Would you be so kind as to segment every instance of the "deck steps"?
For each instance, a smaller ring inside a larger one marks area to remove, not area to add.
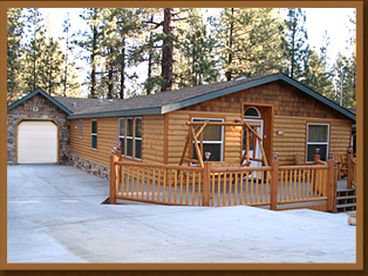
[[[355,189],[344,189],[342,190],[338,190],[337,193],[336,202],[336,206],[337,212],[342,212],[355,211],[356,209],[356,196]]]

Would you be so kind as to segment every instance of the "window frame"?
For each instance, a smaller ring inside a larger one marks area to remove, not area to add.
[[[326,160],[328,160],[329,153],[330,137],[330,124],[328,123],[321,123],[309,122],[307,123],[306,136],[306,155],[305,157],[306,163],[313,163],[313,161],[308,161],[308,146],[311,145],[325,145],[326,147]],[[309,127],[310,125],[315,126],[327,126],[327,141],[325,142],[309,142]]]
[[[77,125],[78,133],[78,137],[81,139],[83,135],[83,119],[79,119],[78,122],[78,127]]]
[[[134,117],[126,117],[126,123],[125,130],[126,128],[125,141],[125,155],[123,155],[127,158],[134,160],[134,127],[135,129],[134,121]],[[127,132],[128,128],[128,120],[131,119],[132,121],[132,136],[129,136]],[[127,149],[128,143],[128,139],[131,139],[132,143],[132,156],[128,155],[128,147]]]
[[[141,131],[142,133],[143,128],[143,118],[141,117],[134,117],[133,128],[133,152],[134,160],[138,160],[140,161],[142,160],[142,152],[143,154],[142,147],[143,144],[142,139],[143,134],[141,133],[141,137],[136,137],[136,120],[141,120],[141,124],[142,126]],[[137,157],[136,156],[136,140],[140,140],[141,142],[141,158]]]
[[[97,150],[98,146],[98,120],[96,119],[91,119],[90,126],[91,143],[91,149],[96,150]],[[94,133],[92,132],[93,128],[92,126],[95,121],[96,123],[96,133]],[[96,147],[93,147],[93,142],[92,144],[93,139],[92,138],[94,135],[96,138]]]
[[[261,113],[257,107],[253,106],[249,106],[245,108],[243,113],[243,117],[246,118],[258,118],[258,119],[262,118],[262,117]],[[246,116],[245,114],[248,109],[252,109],[251,108],[256,110],[258,114],[257,116],[248,116],[250,115]]]
[[[120,139],[123,138],[124,144],[124,153],[123,151],[121,152],[122,156],[125,156],[126,148],[126,119],[125,117],[121,117],[123,118],[119,118],[118,123],[118,144],[121,145],[120,143]],[[121,135],[120,131],[121,121],[125,122],[124,123],[124,135]]]
[[[218,162],[223,161],[223,159],[224,153],[223,155],[224,147],[224,125],[221,125],[221,142],[219,141],[203,140],[203,145],[208,144],[220,144],[220,160],[216,161],[212,161],[214,162]],[[225,122],[224,118],[215,118],[197,117],[193,117],[192,116],[191,121],[194,122],[194,120],[211,121],[215,121],[224,123]],[[198,141],[198,144],[200,144],[200,141]],[[193,142],[194,144],[194,141]],[[203,153],[204,155],[204,152]]]

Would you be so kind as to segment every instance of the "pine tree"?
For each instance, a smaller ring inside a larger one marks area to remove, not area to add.
[[[23,50],[22,46],[21,41],[24,31],[24,23],[22,20],[22,9],[16,8],[8,9],[7,16],[7,90],[8,88],[7,101],[12,102],[22,95],[22,94],[27,91],[23,91],[22,82],[22,78],[23,72],[21,62],[21,57],[23,54]]]
[[[218,21],[216,25],[217,39],[220,43],[219,50],[221,65],[225,73],[226,80],[230,80],[239,75],[250,76],[274,73],[279,71],[283,65],[283,61],[281,47],[282,43],[281,22],[277,10],[271,9],[251,9],[227,8],[222,10]]]
[[[81,18],[84,19],[88,26],[88,30],[78,36],[83,38],[75,41],[78,45],[88,52],[89,57],[85,57],[88,61],[91,67],[90,75],[88,80],[90,84],[90,92],[89,97],[94,98],[98,97],[96,89],[98,84],[97,74],[98,66],[99,59],[101,55],[100,48],[101,50],[101,28],[100,24],[101,20],[101,9],[95,8],[90,8],[86,9],[83,9],[80,15]]]
[[[30,91],[42,86],[41,80],[44,73],[44,69],[46,69],[42,67],[42,57],[43,49],[46,44],[46,35],[45,37],[46,30],[44,20],[44,18],[37,8],[34,8],[25,10],[24,19],[26,23],[26,33],[28,34],[27,41],[25,48],[24,66],[25,72],[24,79],[26,83],[27,90]]]
[[[67,13],[63,23],[63,36],[58,40],[64,40],[65,45],[64,54],[64,71],[62,77],[62,84],[63,88],[62,95],[65,96],[75,96],[79,94],[80,90],[80,84],[78,79],[79,77],[75,67],[76,65],[75,60],[74,62],[75,57],[73,56],[74,46],[76,46],[72,43],[75,38],[74,34],[71,33],[71,28],[70,15],[71,14]]]
[[[333,99],[335,94],[333,83],[333,71],[329,65],[327,52],[329,47],[329,38],[326,30],[323,39],[323,43],[320,49],[319,53],[314,50],[310,50],[307,52],[306,59],[304,66],[304,77],[302,81],[304,84],[326,97]]]
[[[206,26],[203,22],[203,14],[197,9],[193,9],[188,12],[188,18],[182,22],[182,24],[177,27],[177,33],[178,47],[176,47],[177,52],[175,55],[176,64],[174,72],[175,80],[179,87],[185,87],[190,85],[195,86],[216,81],[219,75],[219,69],[217,65],[215,57],[216,53],[216,41],[212,35],[208,33]]]
[[[304,27],[306,20],[306,13],[301,9],[289,8],[287,18],[285,21],[285,33],[287,37],[284,44],[284,54],[286,58],[287,62],[287,68],[283,72],[287,74],[292,78],[302,81],[304,78],[304,71],[308,57],[309,50],[309,44],[307,43],[308,37],[307,33]]]

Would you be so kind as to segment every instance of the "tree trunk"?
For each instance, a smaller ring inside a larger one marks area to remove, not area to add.
[[[96,67],[95,60],[97,49],[97,39],[98,35],[96,23],[95,24],[94,22],[93,31],[92,46],[91,61],[92,65],[91,76],[91,98],[96,98]],[[93,17],[95,23],[96,22],[97,18],[97,12],[95,8]]]
[[[171,15],[172,8],[165,8],[164,13],[163,30],[164,36],[162,48],[162,54],[161,73],[162,79],[161,92],[166,91],[170,91],[172,88],[172,80],[173,74],[172,70],[173,60],[173,49],[172,32],[171,21],[172,13]]]
[[[36,88],[37,78],[36,80],[37,74],[37,68],[36,68],[37,66],[36,61],[37,63],[36,59],[37,55],[36,53],[37,47],[36,34],[36,30],[34,30],[34,43],[33,47],[34,45],[33,52],[33,83],[32,87],[33,85],[33,90],[37,89]]]
[[[229,67],[231,64],[233,59],[233,55],[232,51],[233,43],[234,23],[234,15],[235,9],[233,8],[231,8],[231,16],[230,23],[229,38],[229,42],[228,40],[229,46],[229,50],[227,64],[228,68],[226,73],[225,74],[227,81],[230,81],[232,78],[232,74],[230,69],[229,71]]]
[[[65,60],[64,77],[64,85],[63,96],[66,97],[67,86],[68,78],[68,60],[69,42],[69,26],[66,31],[66,45]]]
[[[150,79],[152,75],[153,59],[153,47],[152,30],[149,34],[149,38],[148,53],[148,67],[147,80],[151,80]],[[147,92],[146,90],[147,95],[151,94],[152,90],[152,87],[149,82],[147,88]],[[153,22],[154,18],[152,14],[151,19],[152,23]]]
[[[113,90],[113,60],[112,56],[113,54],[113,50],[111,46],[108,51],[109,52],[108,63],[108,89],[107,98],[110,99],[112,98]]]
[[[125,37],[123,34],[122,40],[121,57],[120,77],[120,99],[124,99],[125,81]]]

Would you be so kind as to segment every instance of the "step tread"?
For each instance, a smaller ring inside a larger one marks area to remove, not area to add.
[[[356,203],[349,203],[345,204],[336,205],[336,208],[341,208],[352,207],[356,207]]]
[[[356,195],[350,195],[346,196],[338,196],[337,195],[336,200],[351,199],[352,199],[356,198]]]

